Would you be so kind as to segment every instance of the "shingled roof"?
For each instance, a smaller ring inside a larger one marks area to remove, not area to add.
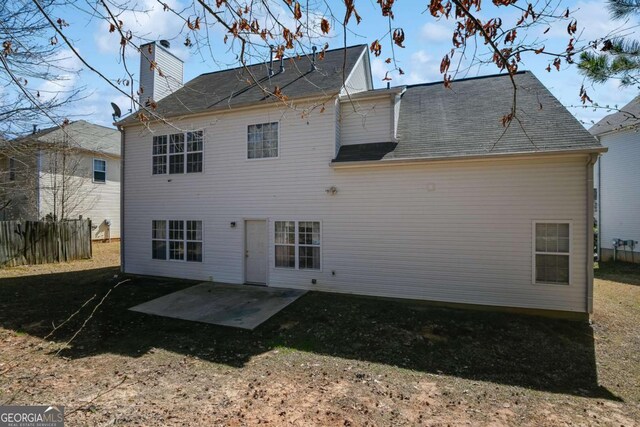
[[[121,155],[121,137],[120,132],[116,129],[90,123],[84,120],[78,120],[70,123],[64,127],[64,130],[58,126],[47,128],[9,142],[10,144],[35,142],[55,144],[63,141],[67,141],[71,147],[79,148],[83,150],[117,156]]]
[[[532,73],[526,71],[517,73],[514,77],[517,87],[517,114],[519,121],[513,120],[505,131],[500,119],[511,110],[513,87],[507,74],[457,80],[453,82],[451,90],[446,88],[441,82],[428,84],[409,86],[402,97],[398,125],[398,144],[395,150],[386,155],[385,159],[490,155],[506,153],[559,151],[597,149],[602,147]]]
[[[600,135],[608,132],[630,128],[636,128],[640,127],[640,96],[637,96],[630,102],[624,106],[618,111],[612,114],[606,116],[590,128],[589,132],[594,135]]]
[[[322,60],[316,60],[316,70],[311,70],[311,58],[307,56],[292,57],[284,60],[285,72],[279,72],[279,61],[274,60],[273,70],[275,74],[269,77],[269,62],[203,74],[186,83],[182,88],[159,101],[155,112],[162,117],[174,117],[240,106],[274,102],[279,100],[265,93],[263,88],[272,93],[277,86],[288,99],[327,95],[333,96],[339,93],[342,87],[343,77],[347,77],[362,54],[367,48],[366,44],[326,51]],[[139,122],[133,114],[118,123],[125,125]],[[254,76],[258,83],[254,82]]]

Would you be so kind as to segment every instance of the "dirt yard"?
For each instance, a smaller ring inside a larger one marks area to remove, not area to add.
[[[151,316],[128,311],[128,307],[188,286],[191,282],[131,277],[130,282],[119,284],[117,244],[97,244],[93,260],[63,264],[0,270],[0,404],[64,404],[68,426],[103,425],[354,425],[613,425],[632,426],[640,423],[640,267],[603,267],[597,272],[594,324],[494,313],[446,309],[356,297],[309,293],[252,332]]]

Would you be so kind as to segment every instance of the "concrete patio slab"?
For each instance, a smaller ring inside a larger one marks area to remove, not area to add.
[[[219,325],[235,327],[252,330],[306,293],[304,290],[300,290],[244,285],[231,285],[206,282],[161,297],[133,307],[129,310],[143,313]]]

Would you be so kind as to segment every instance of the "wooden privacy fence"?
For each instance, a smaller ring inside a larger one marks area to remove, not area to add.
[[[35,221],[0,221],[0,267],[49,263],[91,258],[92,254],[91,239],[91,220],[85,219],[83,220],[66,220],[57,222]]]

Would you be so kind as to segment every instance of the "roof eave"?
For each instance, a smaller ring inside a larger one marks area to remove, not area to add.
[[[339,98],[340,102],[347,102],[353,100],[383,98],[392,96],[401,95],[406,91],[406,86],[398,86],[393,88],[385,89],[377,89],[353,93],[354,94],[342,95],[341,94]]]
[[[638,123],[633,123],[635,124],[631,124],[624,126],[611,129],[600,132],[591,132],[591,130],[589,130],[592,136],[598,138],[619,132],[622,132],[634,130],[634,128],[639,131],[640,131],[640,124]]]
[[[607,152],[609,148],[603,147],[592,147],[592,148],[569,150],[561,150],[521,152],[469,155],[431,157],[418,157],[396,158],[368,161],[357,161],[341,162],[331,161],[330,166],[336,169],[347,168],[370,167],[377,167],[418,164],[452,162],[460,162],[490,160],[503,159],[514,159],[523,158],[528,159],[537,157],[586,155],[591,154],[601,154]]]
[[[274,100],[271,102],[247,102],[231,106],[227,105],[221,105],[201,111],[185,114],[174,115],[151,120],[147,122],[143,123],[139,121],[135,121],[127,123],[124,122],[134,115],[127,116],[125,119],[112,123],[118,127],[125,127],[162,122],[164,121],[177,120],[186,118],[199,117],[221,112],[231,112],[239,110],[277,106],[289,107],[292,101],[303,102],[324,99],[328,100],[333,99],[339,95],[339,90],[333,92],[316,94],[293,98],[289,98],[285,101]]]

